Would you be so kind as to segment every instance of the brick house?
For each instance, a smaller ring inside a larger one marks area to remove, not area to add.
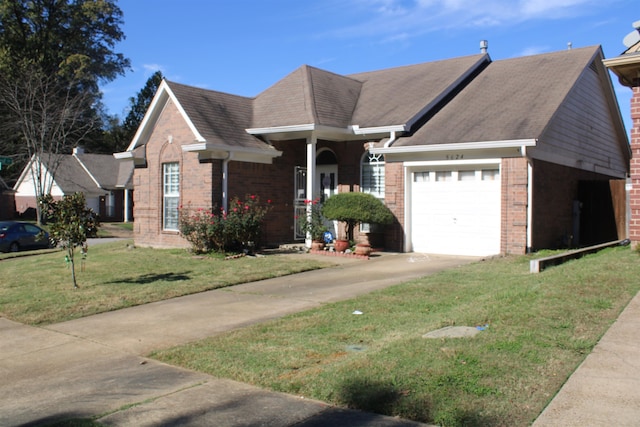
[[[388,250],[473,255],[517,253],[543,248],[594,243],[624,237],[624,199],[622,209],[615,203],[618,185],[628,174],[630,154],[628,140],[600,46],[494,61],[484,52],[477,55],[343,76],[304,65],[252,99],[163,81],[127,151],[114,154],[117,159],[134,162],[135,238],[137,245],[164,247],[188,246],[177,230],[177,206],[196,208],[225,207],[230,197],[254,194],[273,201],[274,208],[267,217],[263,238],[268,245],[304,239],[297,230],[296,219],[304,210],[303,201],[346,191],[366,191],[380,198],[393,211],[397,222],[384,228],[384,247]],[[360,228],[361,237],[371,230]]]
[[[41,164],[42,182],[51,182],[51,194],[54,199],[60,199],[64,196],[79,192],[85,195],[87,207],[92,209],[99,214],[101,221],[130,221],[133,210],[131,200],[133,165],[129,163],[117,161],[112,155],[104,154],[88,154],[80,147],[74,149],[72,154],[65,154],[45,156]],[[33,159],[24,168],[14,187],[15,192],[14,196],[16,212],[21,216],[31,217],[35,215],[36,201],[36,185],[34,181],[34,172],[37,176],[37,167]],[[50,169],[55,169],[52,176]]]
[[[631,138],[631,148],[633,157],[631,161],[630,176],[629,205],[630,209],[629,228],[629,238],[634,248],[640,243],[640,21],[635,21],[633,25],[634,30],[624,38],[624,43],[627,48],[621,55],[604,61],[605,65],[617,75],[621,84],[630,88],[633,92],[631,100],[630,111],[632,121]]]

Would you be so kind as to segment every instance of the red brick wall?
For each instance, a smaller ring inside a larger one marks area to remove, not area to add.
[[[185,247],[189,244],[176,232],[162,230],[162,163],[178,161],[181,172],[180,193],[180,202],[183,208],[206,208],[222,206],[222,160],[199,162],[197,154],[182,151],[181,146],[193,143],[193,135],[174,106],[170,102],[160,116],[147,146],[147,166],[134,171],[134,236],[137,245],[161,247]],[[265,219],[262,238],[262,244],[271,245],[292,242],[294,238],[294,174],[296,166],[306,166],[306,140],[273,141],[274,147],[283,153],[281,157],[275,158],[272,164],[261,164],[230,161],[228,165],[229,178],[228,191],[229,200],[235,197],[243,199],[248,195],[258,195],[263,203],[271,200],[271,210]],[[364,151],[363,142],[336,142],[318,141],[317,148],[330,148],[336,156],[339,165],[338,178],[339,191],[359,191],[360,161]]]
[[[524,254],[527,250],[527,216],[528,194],[528,163],[526,158],[504,158],[501,163],[501,252],[508,254]]]
[[[160,247],[189,247],[188,242],[181,237],[178,232],[163,230],[162,214],[162,163],[178,162],[181,174],[180,187],[180,202],[183,206],[211,208],[212,163],[199,163],[196,153],[183,153],[181,146],[194,142],[194,136],[173,104],[169,102],[157,121],[154,131],[146,146],[147,166],[134,170],[134,237],[136,245]]]
[[[573,201],[579,199],[579,187],[580,181],[608,181],[613,178],[604,175],[536,160],[533,164],[533,184],[532,207],[533,222],[532,227],[532,249],[536,250],[544,248],[562,248],[575,243],[573,234],[574,230]],[[603,203],[611,203],[611,200],[603,200]]]
[[[633,95],[631,101],[631,110],[632,128],[630,132],[632,156],[631,163],[631,180],[632,188],[629,195],[630,210],[629,231],[629,237],[634,248],[640,243],[640,80],[638,83],[633,89]]]
[[[385,231],[385,249],[397,252],[404,252],[404,231],[405,209],[405,203],[404,194],[405,190],[404,173],[404,168],[402,163],[385,163],[385,204],[392,212],[396,219],[392,225],[386,226]]]

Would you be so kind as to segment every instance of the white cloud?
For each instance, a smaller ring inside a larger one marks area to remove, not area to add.
[[[157,71],[161,71],[165,75],[166,71],[165,67],[159,64],[143,64],[143,69],[145,70],[145,74],[149,74],[149,75],[154,73]]]
[[[551,49],[547,46],[529,46],[524,49],[516,55],[514,56],[518,57],[523,56],[528,56],[535,55],[547,52]]]
[[[486,0],[482,2],[475,0],[352,0],[344,3],[343,7],[350,9],[353,14],[359,18],[359,24],[334,30],[329,34],[339,37],[366,37],[377,36],[389,41],[389,34],[402,34],[403,41],[416,36],[445,29],[468,28],[487,28],[499,26],[513,26],[527,21],[539,19],[555,19],[578,16],[591,13],[604,7],[599,0]]]

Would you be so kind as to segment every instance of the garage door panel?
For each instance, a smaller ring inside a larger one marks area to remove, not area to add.
[[[486,255],[500,253],[500,186],[499,175],[495,175],[491,181],[481,180],[482,174],[476,171],[475,175],[466,173],[465,179],[474,178],[476,180],[438,182],[440,181],[412,182],[411,216],[412,228],[411,234],[413,250],[419,252],[441,253],[467,255]],[[454,178],[459,174],[453,173]]]

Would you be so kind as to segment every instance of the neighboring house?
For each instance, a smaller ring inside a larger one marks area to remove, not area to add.
[[[632,120],[631,139],[631,149],[634,157],[631,163],[629,186],[629,208],[630,212],[629,225],[629,238],[634,249],[640,244],[640,20],[633,23],[634,30],[622,40],[627,49],[619,56],[604,61],[605,65],[617,75],[620,83],[633,91],[630,106],[630,115]]]
[[[304,65],[252,99],[163,81],[127,151],[113,156],[134,163],[135,244],[162,247],[188,246],[178,232],[177,206],[188,208],[225,207],[230,198],[252,193],[273,201],[264,229],[264,244],[278,244],[301,239],[295,219],[304,213],[304,201],[345,191],[364,191],[376,195],[394,212],[397,222],[385,228],[384,245],[387,250],[472,255],[519,253],[542,248],[590,244],[624,236],[624,209],[615,209],[612,200],[619,191],[628,172],[630,156],[628,141],[600,46],[496,61],[484,54],[344,76]]]
[[[8,186],[4,180],[0,176],[0,220],[13,219],[15,212],[15,206],[14,195],[15,191]]]
[[[44,160],[42,174],[45,179],[50,179],[49,169],[54,160],[60,162],[53,174],[53,182],[51,188],[51,195],[56,199],[78,192],[84,193],[87,206],[99,214],[101,221],[130,221],[132,217],[132,199],[131,194],[132,188],[133,165],[129,163],[118,162],[112,155],[102,154],[87,154],[80,148],[75,148],[72,154],[66,155],[52,156],[50,160]],[[36,200],[36,187],[33,180],[35,163],[33,158],[24,168],[15,186],[15,204],[17,211],[20,215],[31,215],[35,212]]]

